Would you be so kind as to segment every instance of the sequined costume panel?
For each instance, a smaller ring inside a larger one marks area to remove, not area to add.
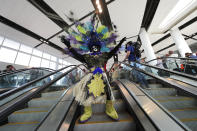
[[[88,54],[84,55],[84,58],[89,68],[90,67],[104,67],[104,66],[106,63],[108,59],[108,53],[103,53],[99,55],[90,55]]]

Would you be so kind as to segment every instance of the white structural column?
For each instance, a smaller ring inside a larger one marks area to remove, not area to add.
[[[177,28],[178,29],[174,29],[170,31],[170,33],[173,39],[178,50],[181,55],[181,57],[185,57],[185,53],[192,53],[191,50],[188,45],[181,33],[179,29]]]
[[[141,28],[140,32],[139,36],[140,34],[141,43],[142,41],[142,46],[144,50],[146,58],[147,58],[146,61],[150,61],[151,60],[156,59],[156,57],[153,49],[149,38],[148,33],[147,33],[145,28]],[[148,64],[155,65],[157,64],[157,61],[153,61],[150,63]]]

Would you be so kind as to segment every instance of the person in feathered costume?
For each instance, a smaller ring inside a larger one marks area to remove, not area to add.
[[[114,47],[114,43],[117,36],[114,32],[109,32],[107,27],[103,25],[97,27],[98,23],[95,26],[95,15],[90,22],[84,23],[75,22],[76,27],[78,32],[72,30],[68,30],[69,34],[68,36],[61,36],[61,40],[67,47],[70,53],[78,60],[83,63],[87,64],[90,72],[78,83],[74,86],[73,95],[75,96],[75,100],[79,102],[80,104],[84,106],[84,112],[81,116],[79,122],[83,123],[87,121],[91,118],[92,114],[92,110],[91,105],[98,103],[106,103],[106,114],[115,120],[118,120],[118,115],[116,111],[113,106],[113,102],[114,98],[111,89],[111,87],[106,74],[103,68],[107,62],[118,50],[126,39],[126,37],[122,39],[118,45]]]

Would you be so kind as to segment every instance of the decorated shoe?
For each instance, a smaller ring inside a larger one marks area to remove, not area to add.
[[[84,112],[81,116],[79,122],[81,123],[85,123],[86,122],[91,118],[92,114],[92,110],[91,106],[84,106]]]
[[[111,100],[107,100],[106,105],[106,111],[105,111],[108,116],[114,120],[117,120],[115,121],[119,120],[118,117],[118,115],[114,107],[113,108],[113,104]]]

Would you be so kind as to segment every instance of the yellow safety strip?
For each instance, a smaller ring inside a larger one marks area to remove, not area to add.
[[[34,121],[32,122],[21,122],[9,123],[6,125],[11,125],[24,124],[35,124],[40,123],[38,121]]]
[[[168,110],[171,112],[184,111],[197,110],[197,107],[193,107],[195,108],[188,108],[178,109],[174,109]]]
[[[174,99],[162,100],[157,100],[158,102],[162,102],[175,101],[179,101],[192,100],[192,98],[182,98],[178,99]]]
[[[36,113],[45,112],[49,112],[46,110],[42,111],[29,111],[17,112],[12,113],[15,114],[19,114],[32,113]]]
[[[197,118],[185,118],[183,119],[179,119],[183,122],[196,121],[197,121]]]

